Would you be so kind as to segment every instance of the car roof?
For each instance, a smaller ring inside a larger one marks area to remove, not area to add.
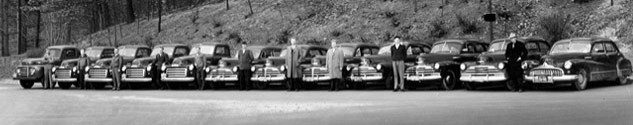
[[[378,46],[373,44],[363,43],[342,43],[337,45],[340,47],[380,47]]]
[[[270,49],[268,48],[273,49],[282,49],[284,48],[279,46],[265,45],[254,45],[252,46],[247,46],[247,48],[252,49]]]
[[[169,47],[184,46],[188,46],[184,44],[158,44],[160,45],[155,45],[154,48],[159,47]]]
[[[78,48],[76,46],[72,45],[57,45],[53,46],[49,46],[48,49],[53,49],[51,48],[60,49],[75,48]]]
[[[123,46],[119,46],[118,49],[127,48],[149,48],[149,46],[145,45],[125,45]]]
[[[488,43],[480,42],[482,41],[476,39],[460,38],[449,38],[447,39],[443,39],[435,42],[432,44],[435,44],[447,42],[454,42],[462,44],[469,42],[470,43],[479,43],[486,44]]]
[[[539,37],[519,37],[518,36],[517,41],[523,42],[530,41],[543,41],[548,42],[543,39]],[[511,39],[507,38],[503,38],[501,39],[497,39],[491,42],[492,43],[500,42],[504,41],[508,41]]]
[[[228,45],[228,44],[217,42],[202,42],[200,43],[192,44],[192,46],[207,45],[211,46],[218,45]]]
[[[612,42],[612,40],[607,38],[599,37],[578,37],[576,38],[572,38],[560,40],[555,43],[562,42],[566,42],[583,41],[589,41],[590,43],[601,42],[607,41]]]
[[[114,47],[108,46],[90,46],[92,47],[87,47],[84,49],[89,49],[87,48],[94,49],[114,49]]]

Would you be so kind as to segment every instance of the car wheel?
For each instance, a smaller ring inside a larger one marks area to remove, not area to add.
[[[27,81],[21,80],[19,81],[21,86],[25,89],[31,89],[34,84],[34,82],[32,81]]]
[[[71,84],[77,88],[81,88],[81,86],[78,82],[74,82]]]
[[[72,83],[62,82],[60,82],[59,85],[60,88],[63,89],[69,89],[71,87]]]
[[[517,86],[515,86],[519,83],[512,83],[515,81],[511,80],[507,80],[505,83],[506,89],[510,91],[515,91],[517,88]]]
[[[466,90],[476,90],[477,88],[477,87],[474,83],[470,82],[464,82],[464,87],[465,85]]]
[[[393,89],[394,87],[394,80],[393,76],[390,76],[386,78],[384,84],[385,82],[386,89]]]
[[[577,79],[578,77],[577,81],[575,81],[572,85],[572,87],[576,90],[580,91],[585,89],[587,88],[587,84],[589,80],[588,73],[583,69],[582,69],[578,72]]]
[[[442,87],[446,90],[452,90],[454,89],[457,82],[456,79],[456,74],[452,71],[448,71],[448,73],[446,75],[442,76]]]
[[[91,83],[91,84],[94,88],[95,89],[104,89],[105,87],[105,83]]]
[[[260,90],[264,90],[267,89],[268,85],[267,83],[261,82],[254,82],[255,88]]]

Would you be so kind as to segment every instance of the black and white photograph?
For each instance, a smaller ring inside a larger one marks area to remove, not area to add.
[[[633,125],[633,0],[628,0],[0,0],[0,125],[304,125]]]

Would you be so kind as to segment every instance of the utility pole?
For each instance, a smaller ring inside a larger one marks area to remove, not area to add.
[[[488,42],[492,42],[494,39],[493,31],[494,21],[490,21],[489,24],[489,39],[490,41]],[[492,14],[492,0],[489,0],[488,3],[488,11],[489,11],[488,13]]]

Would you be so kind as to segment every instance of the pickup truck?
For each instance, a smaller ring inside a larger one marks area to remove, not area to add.
[[[223,58],[217,63],[219,64],[214,66],[212,65],[206,67],[205,71],[207,74],[205,80],[207,84],[211,84],[218,87],[224,86],[230,83],[236,85],[238,81],[238,74],[237,69],[238,71],[238,58]],[[281,53],[282,49],[281,47],[273,46],[248,46],[247,49],[251,51],[255,57],[252,64],[257,65],[263,65],[266,59],[270,57],[279,57]],[[249,78],[242,78],[245,79],[251,79]]]
[[[61,64],[65,60],[74,59],[79,57],[80,53],[79,49],[77,47],[70,45],[57,45],[55,46],[50,46],[46,48],[45,53],[50,53],[50,60],[43,57],[39,58],[29,58],[21,60],[17,67],[13,76],[13,80],[19,80],[21,86],[25,89],[31,89],[35,82],[41,82],[44,87],[44,70],[49,68],[53,66],[57,66]]]
[[[105,87],[106,84],[112,84],[112,72],[110,69],[110,64],[112,60],[111,55],[110,57],[97,60],[95,63],[86,68],[85,81],[90,85],[97,89],[101,89]],[[151,51],[149,47],[142,45],[124,45],[126,46],[121,46],[116,49],[118,49],[118,53],[123,59],[123,64],[127,64],[131,63],[134,59],[139,58],[148,57]]]
[[[285,85],[286,78],[285,55],[288,50],[284,49],[281,53],[280,57],[270,57],[266,59],[264,65],[254,65],[250,70],[254,72],[250,80],[253,81],[253,85],[258,89],[266,89],[270,85]],[[305,65],[310,65],[312,58],[325,55],[327,51],[327,48],[321,46],[311,45],[296,45],[301,54],[298,62],[302,68],[297,70],[301,70],[307,66]]]
[[[77,83],[77,79],[79,75],[85,75],[83,74],[79,74],[77,63],[79,59],[72,59],[68,60],[64,60],[60,66],[52,67],[56,70],[53,73],[53,82],[59,83],[60,88],[65,89],[69,89],[71,84],[77,87],[81,86],[81,84]],[[100,59],[101,60],[105,58],[110,58],[114,56],[114,47],[102,46],[96,46],[92,47],[85,48],[85,52],[90,61],[90,64],[93,64],[94,62],[101,63]],[[93,73],[87,70],[86,75]],[[85,80],[90,80],[89,77],[85,77],[84,76]],[[89,69],[89,66],[84,68]],[[106,76],[106,73],[102,74]],[[90,81],[85,81],[88,82]]]
[[[122,68],[122,82],[133,86],[136,84],[140,84],[151,85],[152,80],[152,76],[157,76],[161,74],[154,74],[154,70],[162,70],[158,69],[152,68],[152,63],[155,59],[156,55],[159,53],[158,49],[162,47],[164,51],[170,60],[165,63],[169,63],[175,58],[187,55],[190,51],[190,47],[186,45],[182,44],[161,44],[153,47],[152,51],[148,57],[145,57],[134,59],[131,64],[125,65]],[[163,66],[162,68],[167,68]]]
[[[193,64],[196,60],[196,54],[199,54],[198,49],[202,55],[206,57],[205,61],[207,65],[218,65],[218,61],[223,58],[230,57],[231,53],[231,50],[228,44],[213,42],[206,42],[202,43],[191,45],[192,50],[189,54],[189,56],[176,57],[170,65],[166,65],[161,68],[161,82],[163,82],[177,86],[189,86],[193,84],[198,88],[202,85],[196,85],[195,79],[202,79],[204,78],[196,78],[196,69],[203,69],[207,67],[197,67]],[[174,85],[173,83],[178,83]]]

